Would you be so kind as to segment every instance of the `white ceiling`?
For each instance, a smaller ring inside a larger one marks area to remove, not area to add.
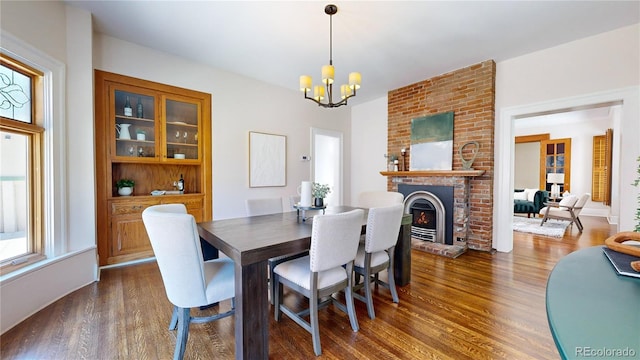
[[[362,75],[362,86],[352,104],[381,97],[391,90],[489,59],[500,61],[640,22],[640,1],[340,1],[335,3],[339,9],[333,20],[333,61],[336,68],[336,84],[346,83],[348,72],[359,71]],[[328,1],[102,1],[65,1],[65,3],[91,11],[97,32],[276,85],[297,90],[300,75],[312,75],[315,84],[319,84],[320,68],[329,61],[329,16],[323,12]]]

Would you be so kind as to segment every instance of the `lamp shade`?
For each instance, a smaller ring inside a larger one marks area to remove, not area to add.
[[[342,85],[341,86],[341,98],[344,99],[349,96],[350,96],[352,92],[350,87],[349,86],[349,85],[344,84]]]
[[[359,89],[361,84],[361,74],[357,72],[353,72],[349,74],[349,85],[351,88],[352,89]]]
[[[324,65],[321,70],[322,76],[322,82],[325,84],[332,84],[334,79],[334,75],[335,69],[334,71],[334,66],[330,65]]]
[[[312,80],[311,76],[303,75],[301,76],[300,77],[300,90],[304,92],[305,91],[310,91],[311,89],[312,84]]]
[[[561,184],[564,183],[564,174],[562,173],[548,173],[547,176],[547,183],[557,184]]]
[[[325,90],[323,86],[319,85],[316,85],[314,88],[314,99],[318,100],[319,101],[323,99],[324,99],[325,94]]]

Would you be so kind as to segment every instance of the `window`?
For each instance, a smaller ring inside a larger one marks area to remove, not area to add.
[[[0,274],[6,273],[39,260],[43,258],[43,179],[42,175],[43,165],[43,132],[41,111],[43,94],[43,74],[3,54],[0,54],[0,235]]]

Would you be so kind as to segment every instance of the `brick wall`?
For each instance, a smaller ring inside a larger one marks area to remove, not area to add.
[[[466,243],[470,249],[490,251],[492,247],[493,208],[494,147],[495,91],[495,76],[496,68],[493,59],[388,92],[388,153],[399,155],[402,148],[410,149],[410,125],[413,118],[452,111],[454,112],[453,170],[462,170],[462,163],[457,149],[467,142],[476,140],[479,144],[479,150],[472,167],[477,170],[486,170],[482,176],[470,178],[469,211],[469,231]],[[400,181],[415,184],[437,185],[449,181],[436,177],[396,177],[394,181],[390,176],[388,182],[388,190],[397,191],[396,182]],[[465,200],[457,190],[455,197],[456,204]],[[410,164],[411,153],[407,151],[406,164]]]

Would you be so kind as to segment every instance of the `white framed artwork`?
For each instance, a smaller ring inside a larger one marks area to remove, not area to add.
[[[286,136],[280,135],[257,132],[249,132],[249,187],[269,187],[286,186]]]

